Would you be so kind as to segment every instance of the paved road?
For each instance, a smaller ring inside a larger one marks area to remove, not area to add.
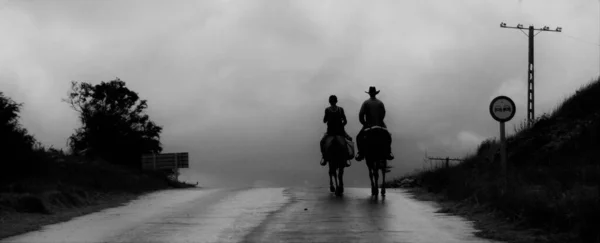
[[[42,230],[6,239],[0,242],[186,242],[415,242],[491,242],[473,236],[473,228],[465,221],[458,217],[436,214],[434,205],[410,199],[402,190],[389,190],[385,199],[381,197],[374,199],[370,197],[370,188],[347,188],[344,197],[336,197],[328,193],[328,188],[245,188],[243,189],[201,189],[164,191],[143,196],[127,205],[80,217],[67,222],[46,227]]]

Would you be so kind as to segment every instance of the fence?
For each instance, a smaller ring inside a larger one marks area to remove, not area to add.
[[[447,158],[433,157],[427,157],[427,158],[430,162],[433,161],[442,161],[442,166],[436,166],[436,168],[438,168],[442,167],[446,168],[450,167],[450,161],[454,161],[461,162],[464,160],[462,159],[453,158],[445,157]],[[431,167],[433,168],[433,164]]]
[[[167,153],[163,154],[147,154],[142,156],[142,169],[147,170],[169,170],[183,168],[189,168],[189,158],[188,153]]]

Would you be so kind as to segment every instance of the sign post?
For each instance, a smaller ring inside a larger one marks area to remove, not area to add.
[[[514,116],[516,111],[516,107],[514,102],[509,97],[503,96],[498,96],[492,100],[490,104],[489,109],[491,115],[495,120],[499,122],[500,126],[500,140],[501,146],[500,148],[502,173],[505,180],[505,186],[507,182],[507,158],[506,149],[505,126],[505,122],[510,121]]]

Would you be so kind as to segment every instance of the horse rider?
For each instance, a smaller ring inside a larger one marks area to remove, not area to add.
[[[344,127],[347,123],[347,120],[344,111],[342,107],[337,106],[337,97],[334,95],[330,95],[329,100],[330,106],[325,109],[325,114],[323,120],[323,122],[327,124],[327,131],[322,138],[320,142],[322,157],[320,164],[324,167],[328,161],[324,157],[326,150],[326,138],[329,136],[333,136],[340,135],[351,141],[353,139],[345,131]],[[346,159],[346,167],[350,166],[350,161]]]
[[[370,86],[369,91],[364,92],[369,94],[370,98],[364,101],[360,109],[359,116],[359,121],[363,126],[358,135],[357,136],[357,151],[356,160],[360,161],[364,159],[364,154],[361,153],[361,150],[364,151],[364,130],[371,127],[376,126],[382,127],[388,129],[383,121],[386,113],[384,103],[375,97],[381,91],[372,86]],[[391,151],[391,135],[388,130],[389,138],[388,136],[389,144],[389,153],[386,159],[389,160],[393,160],[394,157]],[[363,147],[360,145],[363,144]]]

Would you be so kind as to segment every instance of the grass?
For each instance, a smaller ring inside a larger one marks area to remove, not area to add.
[[[424,191],[438,195],[447,200],[473,205],[485,205],[488,211],[497,212],[522,230],[538,230],[544,234],[553,236],[538,240],[548,242],[600,242],[600,183],[600,81],[596,80],[580,88],[574,95],[567,98],[550,113],[541,115],[531,124],[523,122],[515,129],[515,133],[507,138],[508,166],[507,185],[502,178],[497,150],[499,146],[498,140],[487,140],[481,143],[474,154],[466,156],[463,162],[451,167],[424,170],[404,176],[389,183],[390,187],[398,186],[403,178],[413,178],[418,180]]]
[[[117,206],[145,193],[168,188],[194,187],[194,185],[170,181],[165,174],[154,172],[144,172],[112,164],[102,160],[90,160],[77,156],[52,153],[46,150],[45,174],[14,179],[0,187],[0,239],[38,229],[44,225],[66,221],[74,217],[98,211],[105,208]]]
[[[40,230],[43,226],[67,221],[73,218],[84,215],[100,211],[107,208],[116,207],[124,204],[138,197],[138,194],[126,193],[104,193],[88,199],[88,204],[68,207],[62,206],[57,206],[53,207],[53,212],[48,214],[32,213],[22,212],[18,213],[14,212],[0,211],[0,239],[36,230]]]

